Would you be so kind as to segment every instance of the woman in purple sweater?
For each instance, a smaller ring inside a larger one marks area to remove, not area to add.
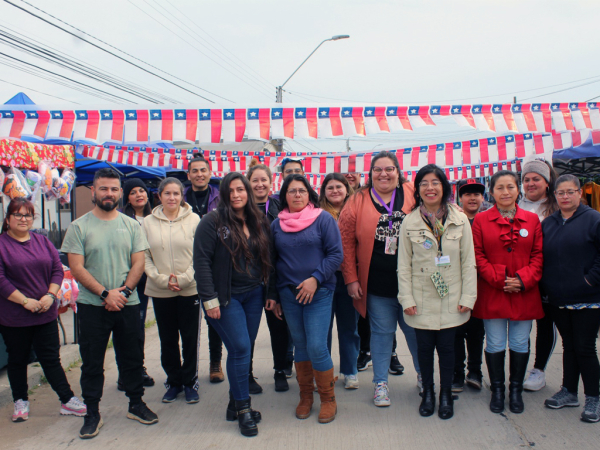
[[[57,295],[64,275],[58,252],[46,237],[35,233],[30,233],[34,218],[34,206],[30,201],[21,198],[10,201],[0,236],[0,332],[4,339],[8,354],[8,366],[7,371],[14,401],[13,423],[27,420],[29,411],[27,373],[27,366],[32,346],[49,383],[61,400],[60,414],[84,416],[87,408],[74,394],[68,382],[60,361],[60,345],[57,321],[58,313]]]

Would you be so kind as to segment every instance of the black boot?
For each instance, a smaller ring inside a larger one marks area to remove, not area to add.
[[[439,405],[438,416],[444,420],[449,419],[453,417],[453,401],[454,401],[451,387],[441,387],[440,390]]]
[[[232,394],[230,390],[229,395],[229,401],[226,413],[226,421],[235,421],[238,417],[237,412],[235,406],[235,402]],[[259,423],[261,421],[262,417],[260,412],[254,410],[253,409],[251,413],[255,423]]]
[[[509,394],[509,408],[512,413],[521,414],[524,410],[524,405],[522,397],[523,384],[529,358],[529,352],[521,353],[510,350],[509,353],[510,357]]]
[[[235,409],[237,413],[238,419],[239,428],[242,435],[250,437],[251,436],[256,436],[258,433],[258,429],[255,421],[252,416],[251,403],[250,398],[239,401],[235,399]]]
[[[419,408],[419,412],[421,416],[426,417],[433,415],[435,408],[435,395],[434,384],[429,386],[424,386],[423,391],[420,395],[422,396],[422,400]]]
[[[495,413],[503,413],[505,406],[505,351],[492,353],[485,352],[486,364],[487,364],[490,380],[491,397],[490,406],[490,410]]]

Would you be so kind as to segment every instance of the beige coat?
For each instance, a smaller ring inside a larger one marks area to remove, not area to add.
[[[435,258],[438,254],[438,242],[422,218],[419,209],[414,210],[403,221],[399,238],[398,253],[399,300],[403,310],[416,305],[417,313],[411,316],[404,314],[404,318],[407,324],[414,328],[434,330],[444,329],[458,326],[468,321],[471,313],[461,313],[457,310],[459,305],[473,308],[476,300],[477,288],[477,276],[473,240],[470,224],[466,216],[450,204],[448,217],[445,224],[446,229],[442,238],[443,256],[450,256],[450,266],[436,266]],[[449,288],[449,292],[444,298],[440,297],[430,277],[438,269]]]
[[[193,265],[193,244],[196,229],[201,219],[192,210],[191,206],[186,203],[180,210],[178,216],[173,222],[169,221],[163,211],[162,205],[156,207],[144,220],[142,228],[150,246],[145,252],[145,271],[148,277],[145,292],[150,297],[164,298],[180,296],[192,296],[197,294]],[[181,291],[175,292],[168,289],[168,283],[171,272],[176,275]]]

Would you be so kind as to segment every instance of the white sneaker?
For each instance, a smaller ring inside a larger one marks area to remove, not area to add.
[[[12,422],[23,422],[28,420],[29,406],[29,401],[24,400],[20,399],[14,402],[14,411],[12,417]]]
[[[87,407],[80,399],[76,397],[72,397],[67,404],[61,404],[60,415],[73,415],[81,417],[85,416],[87,412]]]
[[[532,391],[538,391],[542,389],[542,388],[546,386],[545,376],[545,372],[538,369],[534,368],[529,373],[528,379],[524,382],[523,387],[525,390]]]
[[[344,375],[344,388],[347,389],[358,389],[359,387],[359,381],[357,377],[357,375]]]
[[[418,373],[417,376],[417,387],[419,388],[420,392],[423,392],[422,378],[421,373]]]
[[[392,405],[389,396],[389,391],[388,386],[386,382],[380,382],[376,384],[374,391],[374,402],[375,406],[380,407],[386,407]]]

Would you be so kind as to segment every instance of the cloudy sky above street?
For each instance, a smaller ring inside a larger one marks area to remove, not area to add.
[[[215,2],[192,0],[26,0],[10,1],[176,83],[198,95],[186,91],[142,71],[75,38],[0,0],[0,29],[36,41],[108,73],[192,107],[229,106],[231,101],[240,107],[272,106],[276,90],[321,41],[337,34],[350,34],[350,39],[326,42],[284,87],[283,103],[299,106],[312,105],[439,104],[510,103],[516,95],[518,102],[585,101],[600,96],[600,42],[599,33],[600,1],[473,0],[469,1],[304,0],[293,2],[269,0],[222,0]],[[77,109],[97,107],[120,109],[124,106],[60,85],[21,70],[24,61],[118,95],[141,107],[151,107],[150,103],[32,57],[0,42],[0,99],[3,103],[19,91],[27,93],[37,104]],[[465,139],[471,131],[452,125],[381,137],[351,140],[352,149],[388,148]],[[345,140],[326,143],[312,141],[309,148],[345,148]],[[102,39],[103,44],[83,33]],[[305,150],[292,143],[292,149]]]

